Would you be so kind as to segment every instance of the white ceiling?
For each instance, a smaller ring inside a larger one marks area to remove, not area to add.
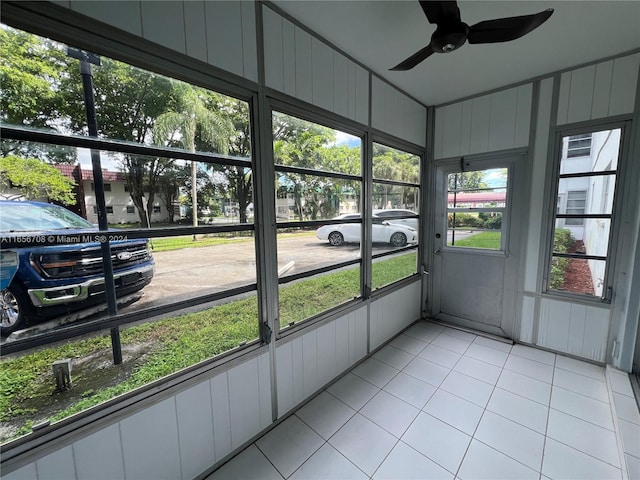
[[[417,0],[344,0],[340,1],[316,0],[273,0],[275,5],[378,74],[427,105],[438,105],[621,53],[640,48],[640,1],[458,1],[462,20],[470,26],[480,21],[536,13],[552,7],[555,12],[546,23],[524,37],[507,43],[476,45],[465,44],[460,49],[449,54],[435,54],[413,69],[405,72],[392,72],[388,70],[429,43],[436,25],[429,24]]]

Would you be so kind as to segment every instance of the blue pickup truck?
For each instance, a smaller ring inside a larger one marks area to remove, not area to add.
[[[0,201],[0,233],[3,243],[30,240],[29,246],[10,249],[17,253],[18,268],[7,287],[0,292],[0,333],[5,336],[16,330],[45,319],[64,315],[106,302],[101,245],[95,241],[86,242],[82,239],[94,239],[98,233],[96,227],[83,218],[60,206],[44,203],[25,201]],[[154,272],[154,261],[148,247],[148,239],[121,240],[111,241],[111,256],[117,297],[129,295],[143,288],[151,282]],[[73,236],[81,241],[69,244],[64,240]],[[39,240],[48,245],[37,246]]]

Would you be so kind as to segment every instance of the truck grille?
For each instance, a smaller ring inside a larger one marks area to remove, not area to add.
[[[103,273],[102,256],[102,249],[98,246],[84,249],[33,255],[31,259],[32,265],[47,278],[54,279],[89,276]],[[111,258],[114,272],[149,261],[151,257],[145,242],[129,244],[111,245]]]

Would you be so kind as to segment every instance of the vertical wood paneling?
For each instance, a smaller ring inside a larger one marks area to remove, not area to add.
[[[442,154],[444,158],[460,155],[460,131],[462,111],[462,107],[460,103],[445,106],[442,113],[443,117],[443,143]]]
[[[195,0],[183,3],[185,22],[188,27],[185,32],[186,46],[186,54],[192,57],[207,62],[207,42],[205,18],[205,10],[204,1]]]
[[[611,116],[629,113],[633,112],[638,78],[638,72],[640,64],[640,54],[637,54],[615,59],[614,62],[611,91],[611,96],[609,110],[609,115]]]
[[[308,397],[316,391],[319,385],[318,378],[318,358],[317,335],[317,330],[314,330],[302,336],[303,370],[303,398]]]
[[[336,321],[321,326],[317,331],[317,349],[318,381],[319,387],[327,383],[336,376],[338,372],[337,368],[336,355],[337,348],[336,343]]]
[[[334,73],[333,86],[333,111],[338,114],[347,117],[349,116],[348,101],[349,88],[348,83],[348,62],[347,58],[337,52],[333,52],[333,69]]]
[[[181,476],[177,427],[177,419],[175,398],[173,397],[145,409],[123,420],[120,424],[126,476],[132,478],[175,479]]]
[[[597,361],[602,362],[606,361],[606,352],[610,318],[610,311],[606,308],[588,307],[585,314],[585,333],[582,351],[582,356]]]
[[[292,342],[285,342],[277,345],[276,352],[277,389],[278,409],[280,414],[287,412],[294,406],[293,379]]]
[[[349,328],[348,317],[344,316],[336,320],[335,335],[336,333],[336,348],[335,352],[336,364],[336,373],[338,374],[344,371],[350,366],[349,361],[349,335],[348,337]]]
[[[182,1],[145,1],[141,2],[142,31],[146,39],[184,54],[186,53],[185,19]]]
[[[313,104],[328,110],[333,110],[333,78],[334,74],[333,65],[333,52],[326,44],[312,37],[312,68]]]
[[[521,321],[520,325],[519,340],[526,343],[533,343],[533,332],[535,309],[535,297],[524,296],[522,303]]]
[[[248,440],[260,430],[260,418],[258,380],[258,372],[257,359],[254,358],[235,367],[228,371],[229,397],[231,429],[232,448],[235,449]]]
[[[296,404],[304,398],[304,367],[303,338],[298,336],[292,343],[293,380],[293,394],[294,404]]]
[[[287,20],[283,19],[282,24],[282,37],[283,61],[284,93],[288,94],[292,96],[296,96],[296,69],[295,26]]]
[[[461,103],[461,117],[459,138],[460,148],[460,155],[466,155],[470,153],[471,131],[472,107],[472,100],[468,100]]]
[[[205,10],[207,29],[208,62],[216,66],[233,73],[242,76],[244,72],[243,51],[242,20],[240,2],[211,1],[205,3]]]
[[[208,382],[204,382],[176,395],[176,403],[178,422],[178,439],[180,447],[180,454],[183,479],[192,479],[209,468],[215,458],[214,435],[211,390]],[[110,478],[123,478],[115,475]]]
[[[385,83],[377,77],[375,75],[372,80],[372,91],[371,110],[372,108],[371,122],[373,127],[382,130],[386,130],[386,98]]]
[[[517,107],[515,121],[515,130],[514,147],[526,147],[529,143],[533,90],[533,84],[527,84],[517,88]]]
[[[541,310],[538,339],[538,345],[561,352],[573,354],[591,360],[603,362],[605,358],[609,321],[609,310],[605,308],[586,306],[563,301],[559,301],[542,298],[541,303]]]
[[[569,98],[569,103],[567,115],[567,122],[571,123],[589,120],[591,112],[591,107],[593,100],[593,93],[595,77],[595,65],[594,65],[571,71]]]
[[[268,8],[263,8],[264,42],[265,70],[265,84],[269,87],[282,91],[284,89],[283,80],[283,64],[284,60],[283,49],[283,22],[282,17]]]
[[[608,61],[596,65],[594,84],[594,88],[593,99],[590,118],[605,118],[608,114],[611,95],[611,85],[613,73],[613,61]]]
[[[75,0],[71,2],[71,9],[80,13],[139,36],[142,36],[142,25],[140,7],[141,1],[103,2],[90,2],[79,0]]]
[[[437,108],[436,111],[435,118],[433,142],[434,146],[434,158],[437,159],[444,158],[443,151],[443,146],[444,124],[443,116],[442,112],[443,108]]]
[[[571,309],[570,324],[566,350],[567,352],[578,355],[582,354],[584,342],[585,334],[586,306],[582,305],[572,304]]]
[[[558,109],[558,125],[632,113],[634,106],[640,59],[640,54],[623,57],[564,73],[561,77],[560,95]]]
[[[367,125],[369,124],[369,80],[370,74],[363,68],[356,64],[355,70],[356,74],[356,114],[354,119],[362,124]]]
[[[241,1],[240,3],[242,30],[242,49],[243,71],[244,78],[258,82],[258,66],[257,47],[256,26],[255,7],[254,2],[248,1]]]
[[[296,73],[296,94],[297,98],[310,103],[313,101],[313,89],[312,85],[313,80],[312,69],[312,38],[308,33],[298,27],[295,27],[295,51]]]
[[[271,376],[270,353],[263,353],[258,359],[258,380],[259,398],[260,430],[266,427],[273,421],[272,405]]]
[[[502,150],[514,147],[516,114],[517,106],[517,89],[508,89],[491,95],[491,109],[489,121],[490,126],[489,133],[489,151]]]
[[[561,75],[560,80],[560,86],[558,104],[557,125],[563,125],[567,123],[568,114],[569,106],[570,86],[571,82],[571,72],[566,72]]]
[[[211,379],[210,383],[213,408],[214,441],[216,461],[221,459],[227,455],[232,451],[231,424],[231,419],[229,401],[229,395],[228,378],[227,371]]]
[[[27,465],[12,472],[7,474],[4,471],[2,476],[3,480],[33,480],[38,478],[36,466],[35,462]]]
[[[426,108],[425,108],[379,78],[374,77],[372,83],[372,126],[377,129],[420,145],[425,145],[426,119]]]
[[[38,480],[50,480],[69,479],[76,478],[76,472],[74,466],[73,451],[71,446],[67,446],[36,461],[37,476]]]
[[[72,445],[77,475],[79,479],[91,478],[97,480],[109,480],[119,478],[124,478],[124,465],[119,426],[117,423],[106,427],[97,432],[86,437],[76,442]]]
[[[489,141],[489,120],[491,112],[491,101],[489,96],[484,96],[472,99],[472,108],[470,146],[470,153],[480,152],[484,152],[488,151]]]

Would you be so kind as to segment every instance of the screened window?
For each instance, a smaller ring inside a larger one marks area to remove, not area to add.
[[[335,307],[361,295],[361,260],[360,245],[362,237],[361,199],[362,193],[362,151],[360,138],[332,128],[279,112],[273,112],[273,142],[276,182],[277,256],[278,254],[280,329],[285,328]]]
[[[447,246],[496,250],[502,250],[506,214],[509,168],[493,168],[491,169],[450,173],[447,178],[448,189],[447,194]]]
[[[373,172],[372,195],[372,230],[371,235],[373,242],[372,288],[376,289],[417,273],[417,249],[419,241],[419,208],[420,188],[419,184],[420,172],[420,156],[378,143],[374,143],[372,163]]]
[[[13,54],[3,60],[1,107],[2,185],[12,185],[21,202],[10,202],[1,209],[32,207],[30,215],[15,215],[16,225],[3,231],[3,251],[20,247],[20,268],[2,294],[10,308],[2,308],[2,337],[20,332],[20,338],[3,343],[0,371],[13,383],[0,392],[0,404],[21,407],[3,409],[0,421],[0,444],[30,432],[30,426],[47,421],[55,422],[156,381],[205,360],[258,342],[259,332],[252,188],[253,166],[249,106],[248,102],[103,57],[100,65],[92,65],[98,138],[87,137],[87,118],[78,59],[67,56],[67,46],[4,26],[0,30],[3,49]],[[30,224],[45,207],[27,201],[48,199],[52,221],[46,233],[22,242],[10,240],[16,232],[31,230]],[[91,153],[99,155],[104,183],[105,210],[99,219],[107,218],[106,233],[97,231],[99,208],[94,194],[84,195],[95,188]],[[71,358],[73,389],[53,395],[51,361]],[[33,189],[10,181],[25,170],[34,173]],[[114,293],[117,317],[107,313],[105,296]],[[103,261],[111,263],[115,282],[104,281]],[[38,349],[34,349],[29,324],[38,325]],[[102,253],[104,241],[109,245],[111,256]],[[123,365],[114,365],[118,349]],[[104,331],[107,318],[115,329]],[[29,102],[25,102],[24,91],[30,91]]]
[[[593,297],[609,298],[606,289],[610,238],[612,231],[613,212],[621,133],[621,129],[616,129],[563,137],[563,144],[570,145],[559,161],[557,183],[558,200],[555,209],[553,236],[550,260],[548,268],[547,290]]]

